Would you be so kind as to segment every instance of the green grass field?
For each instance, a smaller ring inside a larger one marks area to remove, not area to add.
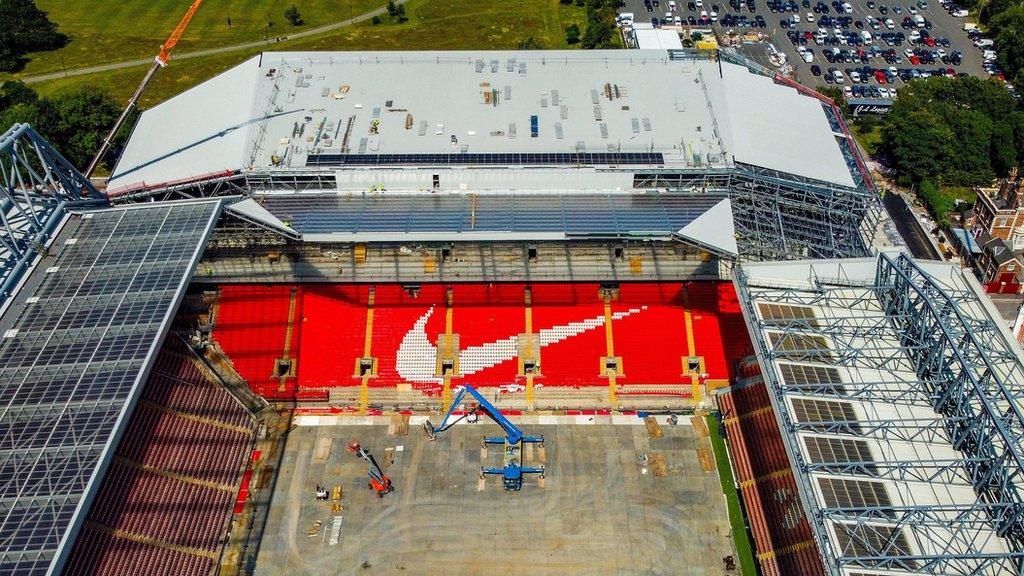
[[[558,0],[524,0],[517,2],[502,0],[410,0],[407,4],[408,23],[397,24],[384,17],[384,23],[375,26],[368,22],[335,30],[315,36],[273,44],[267,49],[278,50],[418,50],[513,49],[526,38],[533,37],[549,49],[568,48],[564,38],[564,28],[573,23],[585,28],[584,8],[560,5]],[[218,55],[175,61],[159,73],[142,100],[143,108],[150,107],[259,53],[261,49],[254,48]],[[136,67],[33,84],[40,93],[49,94],[67,87],[89,84],[103,84],[121,101],[127,101],[145,72],[146,66]],[[366,3],[358,13],[364,13],[384,4],[383,0],[355,0]],[[198,29],[190,28],[185,37],[192,38]],[[218,0],[211,0],[201,10],[215,6]],[[123,60],[139,55],[120,55],[114,60]],[[243,4],[234,0],[221,0],[222,4]],[[163,3],[187,5],[186,1],[174,2],[163,0]],[[218,42],[230,44],[244,39],[224,40]],[[35,73],[41,72],[34,63],[29,65]],[[217,29],[218,23],[207,22],[211,29]],[[298,4],[334,4],[320,1]],[[105,41],[114,42],[114,38],[104,34]],[[188,50],[183,41],[178,50]],[[55,53],[47,55],[47,59],[55,58]],[[74,0],[70,4],[85,3]]]
[[[737,549],[738,562],[742,576],[758,576],[752,548],[735,484],[725,444],[725,439],[721,436],[718,421],[714,416],[708,415],[707,420],[708,430],[718,469],[721,486],[727,502],[733,538]]]
[[[17,76],[29,76],[126,60],[154,56],[185,13],[192,0],[125,0],[101,2],[94,0],[37,0],[37,5],[48,13],[51,20],[59,24],[59,30],[72,38],[71,43],[62,50],[33,55],[31,62]],[[270,22],[269,36],[279,36],[345,20],[352,16],[364,13],[384,4],[385,0],[206,0],[197,12],[176,50],[185,51],[246,43],[262,40]],[[283,17],[283,11],[294,3],[306,21],[302,26],[292,27]]]

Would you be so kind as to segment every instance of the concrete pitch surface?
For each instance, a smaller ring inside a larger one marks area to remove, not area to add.
[[[722,558],[733,554],[726,506],[715,471],[705,472],[698,461],[696,446],[709,440],[697,437],[689,425],[663,426],[664,437],[651,439],[639,418],[634,425],[593,425],[523,426],[527,434],[544,434],[547,475],[542,489],[536,477],[529,477],[521,492],[503,492],[499,477],[488,477],[483,491],[478,491],[482,435],[500,435],[501,429],[489,422],[454,427],[430,443],[416,426],[405,436],[388,436],[386,425],[301,427],[291,431],[255,571],[258,576],[340,574],[554,574],[599,574],[690,575],[725,574]],[[403,446],[388,470],[397,490],[380,500],[365,486],[366,463],[344,450],[351,441],[358,441],[384,463],[386,446]],[[315,485],[343,485],[342,527],[338,544],[331,545],[332,503],[314,500]],[[656,479],[639,459],[650,454],[664,454],[669,476]],[[489,448],[485,465],[500,465],[500,449]]]

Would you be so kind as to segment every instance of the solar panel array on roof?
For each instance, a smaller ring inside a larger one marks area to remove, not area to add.
[[[805,423],[837,422],[850,423],[847,427],[848,431],[858,426],[856,414],[852,405],[848,402],[799,398],[792,398],[792,403],[794,416],[798,422]]]
[[[823,477],[818,479],[818,483],[827,507],[834,508],[840,508],[889,507],[893,506],[883,483],[869,480],[832,478]],[[882,512],[888,515],[892,515],[892,510]]]
[[[902,529],[897,527],[874,525],[856,525],[835,523],[835,531],[840,550],[845,555],[862,557],[872,555],[875,550],[885,549],[895,558],[910,556],[914,554]],[[911,570],[918,567],[918,562],[911,560],[894,560],[897,565]]]
[[[107,210],[72,216],[57,237],[55,258],[38,266],[2,322],[7,329],[0,346],[0,448],[0,575],[46,574],[80,513],[78,509],[102,467],[110,444],[115,441],[128,407],[137,395],[141,380],[218,214],[219,200]]]
[[[310,154],[307,158],[307,166],[327,167],[358,166],[408,165],[417,166],[444,165],[639,165],[664,165],[663,153],[609,152],[611,153],[509,153],[487,154],[482,153],[446,154]],[[531,119],[531,136],[536,137],[538,128]],[[510,126],[510,138],[514,138],[514,128]]]
[[[819,464],[846,463],[862,463],[862,469],[876,472],[877,468],[873,463],[875,459],[872,454],[867,442],[857,439],[824,437],[816,436],[804,436],[803,439],[807,449],[809,460],[814,463]]]
[[[811,361],[832,363],[833,358],[829,350],[827,341],[823,336],[795,333],[770,333],[769,337],[774,348],[773,352],[781,357]]]
[[[762,317],[767,325],[781,325],[798,324],[811,327],[817,327],[821,324],[815,319],[815,314],[813,308],[805,306],[797,306],[777,304],[759,303],[758,308]]]
[[[838,370],[830,367],[785,363],[779,363],[780,373],[787,388],[799,390],[803,388],[811,390],[817,389],[821,385],[834,384],[836,390],[843,391],[842,380]]]
[[[351,196],[298,194],[292,195],[271,194],[260,198],[262,206],[304,236],[315,234],[437,234],[442,233],[549,234],[606,236],[647,235],[667,236],[707,211],[722,199],[718,196],[657,193],[571,193],[567,194],[527,193],[491,194],[440,193],[432,195],[365,195]]]

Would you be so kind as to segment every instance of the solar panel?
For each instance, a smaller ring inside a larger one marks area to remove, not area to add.
[[[822,336],[788,332],[790,333],[769,333],[769,337],[773,346],[773,351],[777,356],[803,360],[830,363],[834,360],[828,346],[827,340]]]
[[[872,473],[877,472],[877,468],[871,463],[875,460],[866,441],[856,439],[813,436],[808,435],[803,437],[810,461],[819,464],[844,463],[864,463],[863,468]]]
[[[852,405],[848,402],[827,400],[795,398],[791,400],[793,408],[792,412],[797,421],[803,423],[832,422],[850,422],[843,428],[850,433],[860,433],[860,427],[856,423],[857,417]]]
[[[835,368],[800,364],[779,363],[780,373],[787,388],[800,389],[817,390],[821,384],[835,384],[838,391],[844,391],[839,371]]]
[[[261,198],[261,205],[301,234],[409,234],[425,232],[469,232],[502,235],[510,233],[558,233],[568,235],[607,237],[670,235],[708,210],[721,200],[721,196],[639,192],[635,193],[570,193],[478,194],[440,193],[428,196],[377,196],[364,195],[347,197],[342,202],[337,195],[269,195]]]
[[[663,153],[637,152],[577,153],[514,153],[434,154],[364,154],[367,138],[362,138],[359,144],[359,154],[310,154],[307,158],[307,166],[331,167],[354,166],[442,165],[648,165],[664,165]],[[531,136],[537,137],[539,126],[531,116]],[[515,139],[515,125],[510,123],[509,138]],[[602,137],[607,137],[607,126],[602,124]]]
[[[891,508],[892,502],[889,497],[884,484],[876,481],[820,477],[818,482],[826,507],[830,508],[873,507]]]
[[[888,557],[912,556],[913,552],[902,529],[888,526],[868,525],[858,525],[835,523],[835,529],[837,544],[837,556],[848,557],[876,557],[881,550],[885,550]],[[912,570],[916,569],[919,565],[915,560],[894,560],[897,566]]]
[[[0,402],[0,499],[0,574],[45,574],[58,556],[62,539],[83,515],[77,510],[104,464],[104,451],[116,440],[155,349],[219,212],[219,200],[182,203],[161,203],[123,209],[110,209],[71,217],[59,233],[54,255],[39,265],[1,321],[11,337],[0,340]]]
[[[758,307],[765,325],[786,325],[797,324],[812,327],[817,327],[820,325],[815,316],[813,308],[806,306],[800,306],[766,303],[759,303]]]

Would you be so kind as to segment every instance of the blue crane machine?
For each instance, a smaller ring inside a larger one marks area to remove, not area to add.
[[[428,419],[423,426],[430,441],[436,439],[437,435],[444,432],[471,414],[476,414],[481,410],[498,424],[505,431],[505,436],[484,436],[483,441],[484,448],[490,444],[503,446],[503,467],[481,467],[481,475],[502,475],[504,490],[509,491],[519,491],[522,487],[524,474],[538,474],[544,479],[545,467],[523,466],[523,454],[522,447],[524,443],[544,444],[544,436],[528,436],[501,414],[499,410],[474,388],[465,384],[455,396],[444,418],[436,428]],[[459,406],[466,394],[472,396],[478,404],[465,414],[453,418],[454,409]]]

